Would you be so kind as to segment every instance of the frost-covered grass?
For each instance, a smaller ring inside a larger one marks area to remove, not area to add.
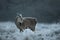
[[[20,32],[19,30],[14,23],[15,22],[11,22],[7,21],[9,22],[0,22],[0,40],[60,40],[60,24],[59,23],[57,24],[49,24],[37,23],[35,30],[35,32],[34,32],[29,29],[24,30],[24,32]]]

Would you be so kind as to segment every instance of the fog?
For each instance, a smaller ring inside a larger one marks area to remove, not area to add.
[[[15,19],[16,13],[20,13],[24,15],[22,16],[26,16],[29,17],[27,16],[32,17],[36,17],[38,20],[38,22],[49,22],[47,23],[55,22],[59,22],[60,18],[60,0],[0,0],[0,21],[14,21]]]

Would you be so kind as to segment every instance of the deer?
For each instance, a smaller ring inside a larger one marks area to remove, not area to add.
[[[22,14],[20,14],[16,16],[15,23],[17,27],[20,31],[20,32],[24,32],[22,31],[28,28],[33,31],[35,31],[35,27],[37,23],[37,18],[33,17],[23,17]]]

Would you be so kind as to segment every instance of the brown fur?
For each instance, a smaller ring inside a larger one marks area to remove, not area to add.
[[[24,31],[23,30],[28,28],[32,30],[33,31],[35,31],[35,27],[37,22],[37,19],[36,18],[28,17],[23,17],[21,20],[20,17],[16,17],[16,19],[15,23],[18,29],[19,27],[20,31]]]

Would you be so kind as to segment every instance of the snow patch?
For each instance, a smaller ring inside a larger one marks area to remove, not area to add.
[[[60,38],[60,31],[59,33],[60,28],[60,24],[49,24],[37,23],[36,27],[34,32],[29,29],[25,29],[24,32],[20,32],[18,28],[16,26],[14,22],[8,22],[10,21],[6,22],[0,22],[0,40],[60,40],[59,36]]]

